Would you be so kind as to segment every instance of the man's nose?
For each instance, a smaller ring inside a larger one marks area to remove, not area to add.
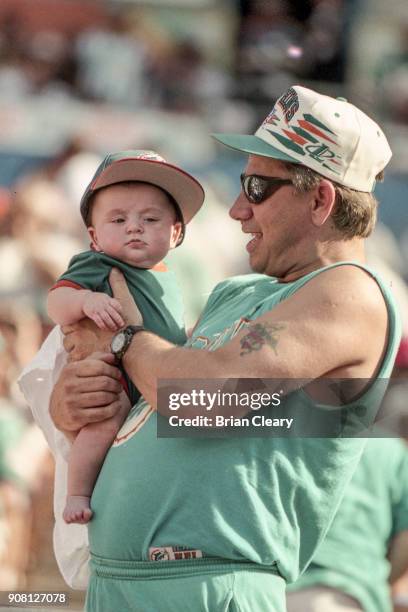
[[[229,214],[233,220],[244,221],[250,219],[253,214],[251,206],[242,191],[241,192],[236,199],[229,211]]]

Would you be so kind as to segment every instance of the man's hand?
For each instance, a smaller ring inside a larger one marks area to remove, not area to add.
[[[92,354],[96,352],[106,353],[110,352],[110,345],[113,334],[113,331],[100,329],[91,319],[85,318],[77,323],[66,325],[61,328],[64,335],[63,345],[68,354],[68,361],[70,362],[83,360]]]
[[[120,407],[120,394],[123,388],[119,381],[121,373],[113,364],[115,360],[112,354],[95,353],[85,360],[70,363],[63,369],[51,395],[50,406],[50,415],[57,429],[66,432],[76,432],[86,424],[100,421],[112,417]]]

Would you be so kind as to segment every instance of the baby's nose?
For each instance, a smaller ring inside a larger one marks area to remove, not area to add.
[[[144,229],[143,223],[142,219],[136,218],[132,219],[129,219],[127,225],[127,232],[129,233],[136,232],[143,233]]]

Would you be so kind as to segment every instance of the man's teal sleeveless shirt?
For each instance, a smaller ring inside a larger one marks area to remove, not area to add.
[[[95,514],[89,527],[91,553],[105,559],[128,560],[148,560],[150,547],[184,547],[201,550],[204,556],[254,563],[257,568],[279,573],[288,581],[294,581],[309,562],[331,521],[362,452],[364,441],[358,438],[212,438],[156,438],[157,416],[142,399],[133,409],[107,456],[94,490],[91,506]],[[212,293],[189,343],[192,347],[213,350],[230,340],[246,323],[269,311],[319,273],[323,268],[292,283],[280,284],[275,279],[259,275],[249,275],[233,278],[219,284]],[[383,282],[377,279],[387,305],[389,317],[389,341],[378,378],[389,378],[400,337],[400,328],[393,299]],[[297,398],[307,406],[312,400],[301,390]],[[370,390],[358,399],[360,405],[370,401]]]

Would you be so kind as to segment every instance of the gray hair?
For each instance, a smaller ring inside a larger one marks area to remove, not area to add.
[[[332,181],[336,193],[334,209],[331,217],[336,229],[342,233],[345,239],[351,239],[355,237],[360,237],[365,238],[370,235],[375,225],[377,218],[377,213],[378,201],[372,193],[363,192],[344,186]],[[299,193],[303,193],[314,189],[324,177],[310,168],[303,165],[285,162],[284,165],[290,173],[295,189]],[[382,181],[384,176],[383,170],[376,177],[376,181]]]

